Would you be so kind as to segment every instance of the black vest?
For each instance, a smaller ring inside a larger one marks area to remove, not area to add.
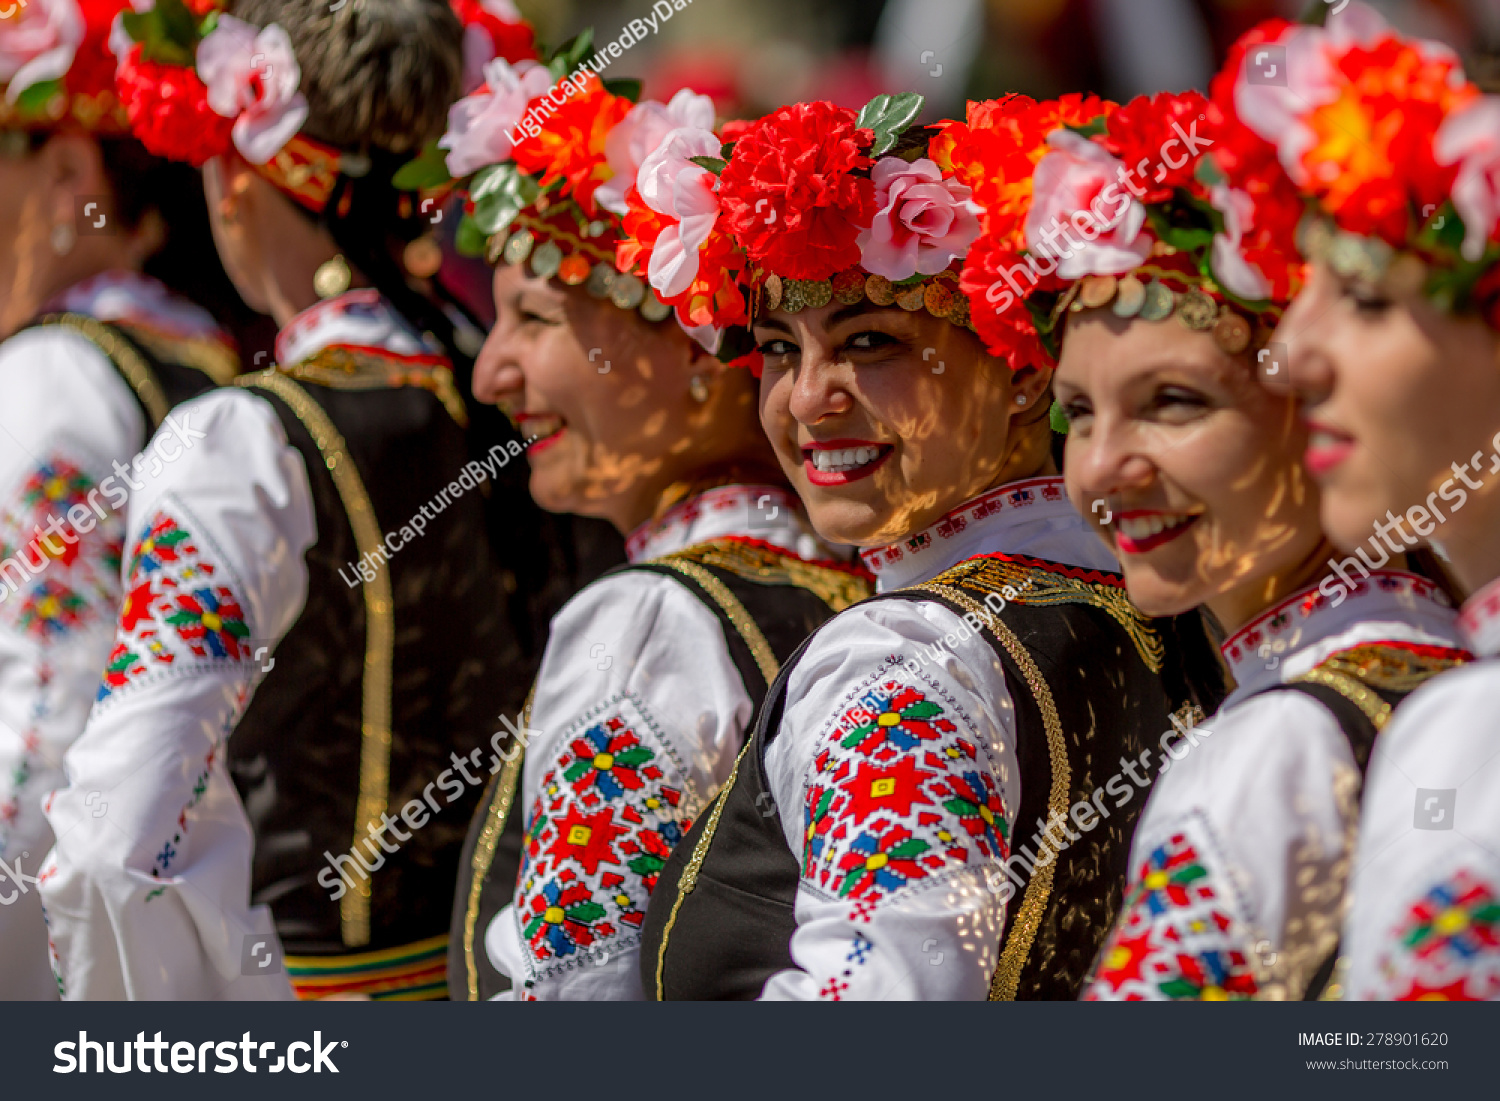
[[[470,455],[465,430],[454,417],[455,390],[445,400],[416,384],[346,390],[303,379],[302,390],[336,427],[369,497],[380,534],[397,532],[428,505],[425,534],[408,540],[389,558],[391,681],[375,688],[390,695],[390,744],[383,792],[385,809],[408,839],[385,833],[398,852],[388,853],[367,837],[360,801],[366,689],[367,603],[357,566],[364,551],[324,454],[286,397],[259,387],[254,392],[271,404],[305,465],[316,518],[317,542],[307,551],[308,593],[301,615],[274,651],[274,662],[229,741],[229,768],[255,831],[251,901],[270,905],[288,957],[380,952],[443,935],[464,832],[482,790],[477,779],[500,713],[516,711],[529,676],[507,617],[506,587],[487,540],[482,485],[439,499],[445,487],[457,480]],[[369,885],[366,928],[350,917],[348,902],[331,898],[352,847],[374,870],[348,879]],[[420,829],[401,823],[402,809],[413,801],[424,806]],[[477,750],[467,783],[453,761]]]
[[[1052,811],[1086,801],[1120,769],[1121,759],[1137,758],[1172,727],[1168,717],[1187,701],[1166,687],[1162,668],[1169,659],[1156,628],[1129,603],[1119,577],[1016,556],[984,555],[967,560],[929,583],[874,599],[935,600],[985,623],[983,599],[1009,586],[1016,594],[994,618],[1001,627],[984,632],[1001,664],[1016,711],[1016,746],[1022,795],[1012,826],[1011,852],[1019,854]],[[679,999],[754,999],[773,973],[793,966],[788,944],[795,929],[794,905],[800,858],[789,850],[765,772],[765,751],[778,732],[793,657],[772,687],[734,779],[674,851],[648,908],[641,953],[642,981],[648,997]],[[1013,890],[990,996],[1002,998],[1075,998],[1120,905],[1134,824],[1146,801],[1142,793],[1063,849],[1048,873],[1040,869]],[[698,867],[689,864],[708,830],[714,831]]]
[[[689,547],[660,559],[621,567],[610,572],[641,571],[670,576],[684,585],[719,618],[730,654],[750,699],[760,702],[775,671],[821,623],[870,592],[866,580],[851,571],[803,562],[778,549],[744,540],[718,540]],[[465,841],[453,911],[448,960],[448,983],[454,999],[484,1000],[510,988],[510,979],[492,968],[483,946],[484,933],[497,913],[512,902],[520,862],[524,814],[512,805],[520,781],[521,757],[492,778]],[[714,581],[723,586],[753,622],[753,631],[734,621],[739,611],[710,591]],[[761,638],[769,649],[756,654]]]

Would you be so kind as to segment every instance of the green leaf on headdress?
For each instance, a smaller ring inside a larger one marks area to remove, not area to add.
[[[194,65],[197,44],[200,40],[199,24],[180,0],[159,0],[152,9],[146,12],[124,11],[121,16],[123,27],[133,40],[142,44],[142,58],[165,64],[188,67]]]
[[[634,103],[639,102],[642,89],[642,81],[634,78],[613,78],[602,81],[603,87],[611,94],[625,98]]]
[[[1049,420],[1052,431],[1064,435],[1068,433],[1069,425],[1061,402],[1054,401],[1049,410]]]
[[[727,163],[724,159],[708,156],[689,157],[690,162],[716,175],[721,175]]]
[[[1298,20],[1299,24],[1322,27],[1326,25],[1327,18],[1330,13],[1329,0],[1308,0],[1307,6]]]
[[[1088,139],[1105,134],[1107,129],[1107,117],[1100,114],[1085,124],[1065,126],[1067,129],[1080,136]]]
[[[1195,179],[1205,187],[1210,188],[1227,182],[1227,178],[1217,164],[1212,156],[1204,156],[1199,159],[1194,171]]]
[[[547,61],[547,67],[554,80],[560,80],[568,76],[577,69],[581,61],[592,52],[593,34],[592,28],[587,28],[572,39],[560,46],[554,55]]]
[[[1430,212],[1417,236],[1416,243],[1426,248],[1460,254],[1466,231],[1463,221],[1450,201],[1445,201],[1442,206]]]
[[[32,84],[19,94],[15,104],[18,112],[22,117],[45,114],[52,98],[63,93],[61,79],[53,79]]]
[[[869,156],[880,156],[892,148],[902,133],[919,116],[924,104],[924,97],[917,93],[903,93],[895,96],[883,94],[877,96],[866,104],[859,114],[856,124],[859,128],[871,129],[874,133],[874,141],[869,151]]]
[[[426,145],[419,156],[401,166],[392,176],[392,186],[399,190],[416,191],[440,186],[452,179],[446,164],[446,153],[434,143]]]
[[[520,171],[514,164],[508,162],[486,167],[475,174],[468,191],[474,207],[473,218],[481,232],[489,236],[509,227],[521,210],[534,203],[542,191],[533,179]]]
[[[728,142],[721,146],[720,157],[727,162],[732,158],[736,142]]]
[[[478,257],[484,254],[487,240],[486,236],[479,228],[471,216],[465,213],[460,221],[455,236],[455,249],[461,256]]]

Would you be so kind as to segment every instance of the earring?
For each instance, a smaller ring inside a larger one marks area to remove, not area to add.
[[[65,256],[70,252],[76,241],[76,232],[72,224],[68,222],[60,222],[53,227],[50,240],[51,247],[58,256]]]
[[[1024,406],[1027,402],[1027,398],[1025,394],[1018,394],[1015,400],[1017,405]]]
[[[313,278],[314,289],[320,298],[325,299],[333,298],[347,291],[351,283],[352,273],[347,261],[340,253],[324,262],[317,268]]]
[[[706,403],[709,397],[709,390],[707,382],[702,375],[693,375],[689,381],[689,391],[692,398],[699,404]]]

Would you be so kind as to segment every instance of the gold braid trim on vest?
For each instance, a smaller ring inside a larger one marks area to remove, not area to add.
[[[970,593],[999,594],[1010,602],[1032,605],[1083,603],[1104,610],[1127,631],[1144,663],[1154,673],[1161,671],[1165,650],[1143,614],[1131,604],[1122,589],[1053,572],[1042,567],[1008,560],[983,557],[966,560],[929,582],[910,587],[948,598],[978,619],[1014,661],[1041,716],[1046,737],[1051,776],[1048,798],[1049,817],[1068,815],[1072,776],[1065,736],[1050,687],[1025,646],[994,610],[974,598]],[[1050,898],[1056,859],[1034,870],[1007,930],[990,984],[990,1001],[1015,1000],[1024,968]]]
[[[1397,693],[1410,693],[1431,677],[1464,663],[1465,659],[1455,652],[1452,656],[1420,654],[1403,647],[1376,643],[1354,647],[1335,653],[1295,680],[1325,685],[1340,693],[1356,705],[1370,720],[1377,731],[1382,730],[1392,714],[1393,707],[1378,695],[1376,689]]]
[[[806,561],[790,552],[734,539],[721,539],[696,544],[657,560],[659,564],[675,567],[674,563],[689,562],[723,569],[749,580],[767,584],[791,585],[810,591],[837,613],[869,596],[871,591],[870,583],[854,571]]]
[[[449,367],[439,363],[415,363],[393,355],[388,357],[342,347],[326,347],[297,363],[277,366],[276,370],[288,377],[333,389],[356,391],[387,389],[409,386],[427,390],[437,396],[452,419],[461,427],[468,427],[468,414]]]
[[[376,577],[363,587],[367,618],[363,687],[359,796],[352,844],[375,833],[388,807],[391,740],[391,699],[394,635],[394,613],[388,562],[375,549],[384,546],[374,508],[343,437],[320,405],[297,383],[272,369],[236,378],[236,385],[265,389],[283,400],[306,427],[331,474],[362,556],[371,559]],[[340,901],[343,942],[350,947],[362,947],[370,942],[371,879],[366,877],[359,886],[347,892]]]
[[[497,780],[494,794],[485,811],[485,821],[470,861],[472,875],[466,907],[463,939],[468,1001],[479,1001],[479,976],[476,959],[475,940],[483,885],[492,865],[497,845],[512,807],[523,765],[525,747],[523,743],[512,758],[507,760]],[[528,729],[535,688],[535,682],[526,697],[520,717],[520,728],[523,736]]]

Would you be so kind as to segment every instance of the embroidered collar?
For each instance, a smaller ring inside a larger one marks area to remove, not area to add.
[[[1343,599],[1335,601],[1317,585],[1291,595],[1250,622],[1225,641],[1221,649],[1238,687],[1225,705],[1262,688],[1299,677],[1335,653],[1355,646],[1383,642],[1461,648],[1455,613],[1446,595],[1429,580],[1404,571],[1376,571],[1369,578],[1359,578]]]
[[[298,314],[278,333],[275,343],[276,360],[283,364],[297,363],[328,347],[339,345],[417,358],[439,354],[441,349],[425,341],[396,309],[373,288],[359,288],[320,302]]]
[[[836,557],[817,538],[803,516],[799,500],[785,489],[772,486],[732,485],[715,488],[676,504],[658,519],[639,526],[626,540],[627,560],[636,563],[661,556],[704,541],[731,536],[749,537],[790,551],[805,559],[816,560]]]
[[[1475,653],[1486,657],[1500,654],[1500,578],[1477,590],[1464,604],[1460,614],[1459,625],[1463,636]]]
[[[229,339],[205,310],[176,294],[152,277],[130,270],[112,270],[93,276],[74,285],[48,302],[41,313],[78,313],[106,322],[118,322],[155,332],[165,337],[187,340],[208,339],[232,347]]]
[[[1049,476],[1008,483],[963,504],[928,528],[896,543],[861,551],[863,563],[877,578],[879,592],[927,581],[969,557],[985,552],[1022,553],[1068,565],[1115,572],[1119,566],[1099,539],[1090,532],[1065,495],[1063,478]]]

